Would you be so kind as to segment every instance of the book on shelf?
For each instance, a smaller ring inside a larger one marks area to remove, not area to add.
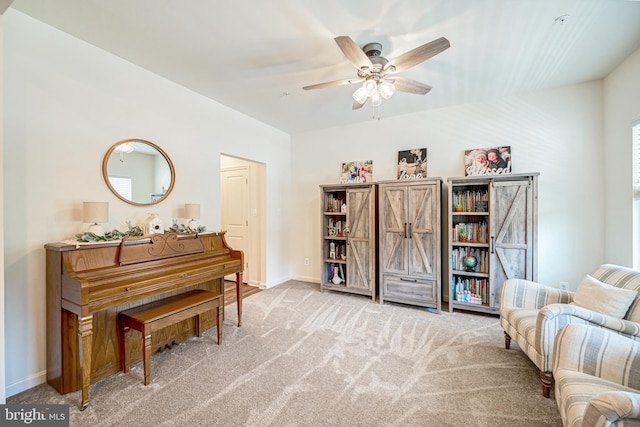
[[[327,212],[333,213],[337,213],[344,212],[343,207],[344,203],[345,204],[343,196],[339,197],[332,194],[328,194],[327,199]]]
[[[452,295],[451,296],[453,300],[467,303],[484,304],[488,304],[488,295],[487,291],[488,287],[488,280],[483,278],[456,276],[453,277]]]
[[[454,209],[457,207],[461,209],[457,211],[466,212],[481,212],[486,210],[486,203],[478,204],[482,208],[476,211],[476,206],[477,202],[488,202],[488,192],[485,188],[481,190],[458,190],[452,192],[453,205]]]
[[[478,248],[462,247],[457,247],[452,250],[451,257],[451,265],[454,270],[465,270],[464,258],[468,256],[472,256],[476,258],[477,262],[473,272],[480,273],[489,273],[489,254],[487,250]]]
[[[479,222],[465,223],[463,222],[455,224],[452,230],[452,242],[458,242],[483,243],[487,243],[488,239],[488,229],[486,220]]]

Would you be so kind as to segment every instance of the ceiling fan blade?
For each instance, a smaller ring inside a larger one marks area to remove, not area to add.
[[[332,87],[337,86],[346,85],[363,81],[363,79],[342,79],[344,80],[339,80],[322,83],[307,86],[303,87],[304,90],[308,90],[324,88]]]
[[[418,81],[411,79],[399,76],[394,76],[390,81],[392,80],[396,90],[399,91],[414,94],[418,94],[423,95],[429,92],[432,88],[432,87]]]
[[[450,42],[444,37],[440,38],[420,46],[409,51],[389,61],[384,69],[390,72],[399,72],[410,68],[425,61],[430,58],[442,52],[450,47]]]
[[[352,110],[356,110],[362,108],[367,101],[368,98],[361,104],[357,101],[354,100],[352,107]]]
[[[334,39],[343,53],[350,62],[358,69],[366,69],[371,70],[373,66],[371,61],[361,48],[348,36],[339,36]]]

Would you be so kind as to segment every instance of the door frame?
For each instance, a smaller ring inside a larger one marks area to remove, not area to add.
[[[249,272],[251,276],[247,277],[243,275],[243,281],[250,285],[265,289],[266,285],[266,173],[266,164],[248,159],[241,158],[221,152],[220,159],[220,199],[222,199],[222,171],[236,169],[240,167],[249,167],[248,192],[249,202],[247,208],[248,228],[250,253],[245,254],[245,259],[250,262]],[[222,223],[222,200],[220,200],[220,219]]]

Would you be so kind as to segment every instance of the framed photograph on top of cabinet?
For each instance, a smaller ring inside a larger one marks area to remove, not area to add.
[[[397,180],[414,179],[421,179],[427,177],[427,148],[418,148],[420,149],[415,149],[400,151],[398,152],[397,165]]]
[[[511,146],[502,146],[500,147],[482,148],[467,150],[465,152],[464,160],[465,176],[498,175],[507,174],[511,173]]]
[[[364,161],[355,161],[342,163],[341,172],[339,183],[343,184],[346,183],[365,183],[372,182],[373,163],[371,159]]]

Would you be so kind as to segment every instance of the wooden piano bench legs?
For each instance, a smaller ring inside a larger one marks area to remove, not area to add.
[[[215,309],[217,321],[217,342],[220,346],[222,335],[223,299],[222,294],[201,290],[195,290],[127,310],[119,313],[119,320],[121,331],[120,349],[125,373],[129,373],[130,363],[129,356],[126,350],[126,340],[132,328],[142,333],[143,342],[144,385],[150,384],[152,333],[163,328],[190,318],[195,318],[195,333],[199,338],[202,332],[200,316],[204,312]]]

